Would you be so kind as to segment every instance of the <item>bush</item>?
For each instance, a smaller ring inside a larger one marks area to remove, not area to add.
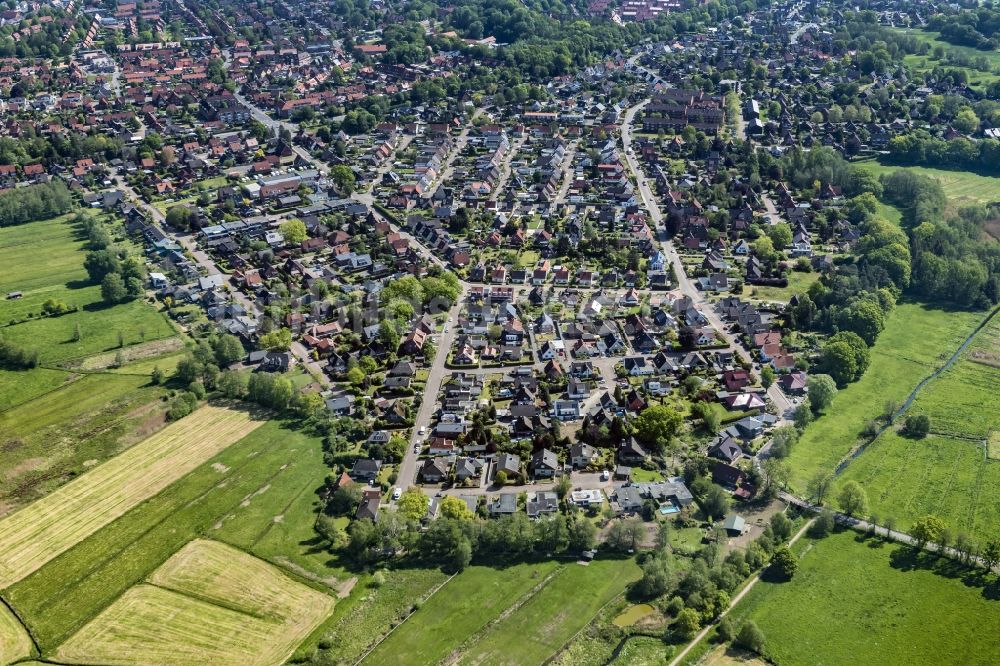
[[[25,348],[10,342],[0,339],[0,367],[16,370],[25,369],[31,369],[39,366],[39,354],[37,350]]]
[[[921,439],[925,437],[929,434],[931,425],[930,417],[923,414],[907,416],[903,429],[903,433],[908,436],[917,439]]]
[[[756,625],[753,621],[749,620],[743,624],[743,625],[736,639],[736,645],[762,656],[765,643],[765,638],[763,633]]]
[[[815,538],[821,538],[825,537],[831,533],[835,525],[834,514],[828,509],[824,509],[815,520],[808,532],[810,537]]]
[[[383,586],[386,581],[385,574],[381,571],[376,571],[372,578],[371,582],[371,586],[375,588],[379,588]]]
[[[720,622],[717,628],[717,634],[721,641],[726,642],[733,640],[737,634],[737,629],[734,620],[728,614]]]

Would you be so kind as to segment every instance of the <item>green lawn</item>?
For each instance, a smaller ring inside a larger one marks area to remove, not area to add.
[[[950,312],[907,303],[898,305],[889,317],[885,328],[872,350],[872,364],[861,380],[840,391],[824,415],[809,426],[789,457],[791,487],[801,493],[810,478],[818,471],[832,472],[843,457],[853,448],[866,424],[880,414],[885,403],[890,400],[902,402],[918,383],[944,362],[983,317],[982,313]]]
[[[792,581],[783,583],[759,582],[733,612],[737,624],[750,617],[762,630],[766,639],[765,656],[777,666],[829,666],[863,664],[914,666],[947,664],[986,665],[1000,662],[1000,645],[992,628],[1000,611],[993,583],[984,591],[973,577],[968,581],[946,561],[937,561],[926,553],[915,559],[910,548],[873,541],[865,545],[856,532],[846,531],[814,543],[804,538],[795,548],[801,556],[799,569]]]
[[[813,282],[819,279],[820,274],[812,271],[806,272],[791,270],[787,272],[788,283],[787,287],[780,287],[749,285],[744,285],[744,294],[760,300],[771,301],[788,302],[793,295],[805,293]]]
[[[992,51],[983,51],[970,47],[958,45],[954,45],[940,39],[938,32],[915,29],[892,29],[927,43],[933,48],[940,46],[948,53],[973,59],[986,58],[989,62],[994,71],[1000,66],[1000,52]],[[904,63],[920,72],[927,72],[940,65],[951,67],[958,67],[954,65],[946,65],[939,60],[935,59],[932,53],[924,56],[914,55],[905,55]],[[996,73],[980,71],[970,67],[964,68],[968,75],[970,84],[974,86],[987,85],[1000,78]]]
[[[366,663],[377,664],[387,663],[420,665],[438,662],[469,639],[475,636],[503,612],[524,598],[559,567],[555,561],[521,564],[499,569],[482,566],[471,567],[448,583],[402,625],[366,659]]]
[[[321,441],[283,428],[279,422],[271,421],[163,491],[88,538],[5,591],[5,597],[31,628],[44,652],[49,652],[122,593],[142,580],[192,538],[216,535],[231,521],[250,533],[274,521],[300,488],[302,468],[316,467],[316,456],[306,454],[310,449],[320,450]]]
[[[627,585],[639,577],[639,570],[633,559],[620,560],[597,560],[586,566],[568,564],[541,590],[508,616],[485,632],[482,639],[463,652],[458,662],[462,664],[541,664],[565,646],[567,642],[595,616],[602,606],[624,590]]]
[[[965,171],[957,171],[926,167],[902,167],[887,165],[871,160],[861,160],[854,163],[878,175],[890,173],[899,169],[906,169],[920,175],[925,175],[938,180],[941,184],[952,206],[958,207],[969,205],[1000,202],[1000,177],[985,176]]]

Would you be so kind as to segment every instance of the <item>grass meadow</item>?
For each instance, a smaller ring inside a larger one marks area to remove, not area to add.
[[[864,663],[892,666],[934,666],[947,663],[984,666],[1000,662],[1000,645],[984,618],[994,617],[999,609],[993,576],[985,582],[925,552],[916,557],[911,548],[866,538],[848,529],[819,541],[803,539],[794,547],[800,558],[798,571],[790,582],[759,582],[732,612],[738,624],[749,617],[760,627],[766,638],[765,657],[778,666],[834,666]]]
[[[808,427],[788,459],[790,467],[790,485],[797,491],[803,491],[809,479],[818,471],[832,472],[841,460],[853,449],[866,425],[880,414],[887,400],[902,402],[921,380],[940,367],[982,319],[982,313],[944,311],[917,304],[905,303],[898,305],[889,317],[885,328],[871,351],[872,360],[870,368],[861,380],[841,390],[825,413]]]
[[[48,391],[28,401],[0,411],[0,505],[5,513],[52,490],[163,427],[166,404],[161,399],[168,393],[164,387],[152,385],[147,374],[76,374],[36,369],[28,373],[0,373],[0,383],[6,379],[20,383],[25,377],[42,378],[55,384]]]
[[[467,641],[476,636],[508,609],[531,594],[533,590],[548,583],[550,577],[561,569],[555,561],[520,564],[500,569],[482,566],[471,567],[452,580],[388,637],[365,661],[370,664],[392,663],[417,665],[440,662]]]
[[[887,174],[900,169],[905,169],[914,173],[931,177],[940,182],[952,206],[956,208],[969,205],[1000,202],[1000,177],[985,176],[966,171],[950,170],[927,167],[912,166],[904,167],[885,165],[873,160],[861,160],[854,163],[877,175]]]
[[[932,512],[942,518],[954,533],[961,531],[980,541],[1000,538],[1000,462],[987,456],[987,438],[1000,430],[1000,320],[995,319],[981,332],[959,360],[922,390],[913,404],[910,413],[930,416],[932,435],[920,440],[910,439],[888,430],[848,466],[840,479],[859,481],[867,492],[871,511],[882,517],[893,516],[904,531],[917,518]]]
[[[5,268],[0,275],[0,295],[19,290],[24,294],[20,300],[0,300],[0,333],[6,340],[39,350],[42,363],[53,364],[115,349],[119,346],[119,334],[130,344],[171,337],[176,334],[166,318],[153,307],[141,300],[106,307],[101,298],[99,285],[91,285],[83,264],[86,252],[86,240],[70,214],[48,220],[0,229],[0,264]],[[11,320],[23,320],[27,315],[40,313],[44,301],[51,298],[81,309],[63,316],[33,319],[10,325]],[[75,327],[80,329],[80,340],[72,340]]]
[[[543,588],[515,611],[490,628],[481,639],[461,656],[459,664],[519,664],[542,663],[562,649],[582,629],[586,626],[602,607],[640,577],[639,569],[632,558],[620,560],[597,560],[586,566],[569,564]]]
[[[940,39],[937,32],[918,29],[893,29],[929,44],[932,48],[940,46],[947,53],[972,59],[985,58],[992,68],[993,72],[985,72],[969,67],[965,68],[971,85],[975,87],[988,85],[1000,79],[997,71],[1000,66],[1000,52],[992,51],[984,51],[970,47],[959,45],[954,45]],[[927,72],[944,63],[934,58],[932,53],[924,56],[916,55],[904,55],[904,63],[920,72]]]
[[[0,663],[9,664],[28,658],[32,655],[33,647],[30,637],[16,617],[6,606],[0,604]]]
[[[211,541],[197,540],[189,543],[154,572],[147,583],[131,589],[59,648],[57,658],[73,662],[119,664],[258,664],[262,666],[284,662],[294,649],[333,609],[335,599],[287,577],[274,567],[235,548]]]
[[[312,654],[313,646],[306,644],[299,648],[302,654],[311,654],[313,663],[355,664],[381,637],[385,635],[405,617],[419,601],[425,599],[450,577],[438,568],[421,568],[394,568],[381,570],[386,580],[385,584],[375,587],[369,585],[370,577],[365,577],[350,597],[339,602],[332,617],[317,638],[316,652]]]
[[[441,662],[460,664],[541,664],[562,649],[573,636],[590,622],[600,609],[639,577],[639,568],[632,559],[624,560],[597,560],[584,567],[575,563],[533,562],[498,568],[483,566],[471,567],[451,580],[401,625],[364,661],[368,664],[397,663],[422,664]]]

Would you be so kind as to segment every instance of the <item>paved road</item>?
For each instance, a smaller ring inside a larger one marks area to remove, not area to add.
[[[443,382],[449,374],[445,365],[456,336],[456,322],[466,297],[468,286],[463,283],[459,297],[448,313],[449,321],[436,341],[437,352],[429,372],[419,409],[415,418],[411,439],[397,473],[397,486],[407,488],[415,483],[419,463],[418,454],[413,451],[414,446],[430,434],[430,426],[433,415],[439,407],[438,398]],[[421,426],[427,427],[427,432],[423,435],[418,434]]]
[[[778,224],[781,220],[778,210],[772,199],[767,194],[763,194],[761,198],[765,208],[768,221],[770,225]]]

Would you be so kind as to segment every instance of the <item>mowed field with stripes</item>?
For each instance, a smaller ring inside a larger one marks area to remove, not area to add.
[[[318,460],[305,439],[246,409],[208,405],[0,521],[0,664],[34,657],[78,664],[280,664],[331,614],[336,600],[332,590],[283,570],[234,545],[222,543],[230,532],[223,525],[240,524],[242,535],[253,533],[262,539],[277,522],[268,501],[286,502],[312,483],[311,470]]]

